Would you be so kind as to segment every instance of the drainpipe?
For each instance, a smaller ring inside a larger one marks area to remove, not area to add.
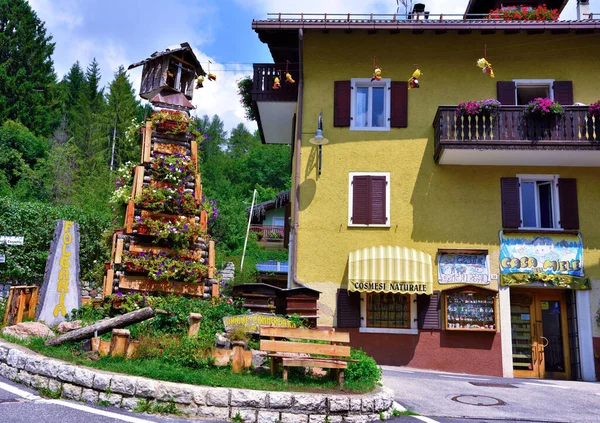
[[[295,175],[294,182],[295,198],[293,210],[292,245],[292,268],[290,285],[296,284],[301,286],[305,285],[297,280],[298,223],[299,215],[300,174],[301,170],[301,165],[300,161],[301,157],[302,131],[303,99],[303,29],[298,29],[299,45],[299,71],[298,94],[298,106],[295,147],[294,149],[295,155]],[[287,287],[292,289],[292,286]]]

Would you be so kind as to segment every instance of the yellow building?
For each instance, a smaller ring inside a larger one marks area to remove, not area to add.
[[[290,241],[290,286],[302,284],[320,291],[319,324],[351,332],[352,344],[363,347],[381,363],[481,374],[595,380],[594,345],[600,351],[600,329],[595,320],[600,298],[600,221],[597,217],[600,181],[600,118],[590,114],[589,105],[600,99],[600,81],[595,74],[600,66],[598,20],[526,22],[507,21],[498,16],[475,16],[490,2],[471,0],[467,14],[457,19],[427,12],[401,16],[276,15],[253,23],[254,29],[271,50],[275,64],[254,64],[253,98],[263,143],[293,143],[292,230]],[[563,113],[542,115],[526,106],[535,98],[547,98],[562,106]],[[456,110],[460,102],[497,98],[502,106],[489,102]],[[562,1],[547,1],[548,7],[563,7]],[[296,82],[286,82],[286,71]]]

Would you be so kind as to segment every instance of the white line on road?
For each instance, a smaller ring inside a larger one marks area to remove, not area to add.
[[[451,378],[463,379],[478,380],[490,380],[486,378],[477,378],[465,376],[460,376],[444,375],[440,375],[440,377]]]
[[[38,396],[0,381],[0,389],[1,389],[25,399],[34,401],[37,403],[46,403],[53,404],[75,409],[86,412],[112,418],[131,423],[153,423],[151,421],[134,417],[97,409],[82,405],[59,400],[45,400]]]
[[[1,389],[16,395],[29,400],[35,400],[40,399],[40,397],[23,390],[20,389],[11,385],[1,382],[0,383],[0,389]]]
[[[407,373],[411,374],[415,373],[414,371],[402,370],[383,369],[386,371],[394,372]]]
[[[439,422],[430,418],[422,416],[412,416],[412,417],[420,420],[427,423],[439,423]]]
[[[541,386],[557,388],[564,389],[570,389],[569,387],[565,386],[555,385],[543,383],[522,382],[521,382],[521,384],[531,385],[536,386]]]
[[[124,415],[102,410],[100,410],[83,405],[59,400],[40,400],[35,403],[47,403],[54,404],[78,410],[93,414],[99,415],[116,419],[127,422],[134,423],[155,423],[148,420],[138,418],[130,416]]]

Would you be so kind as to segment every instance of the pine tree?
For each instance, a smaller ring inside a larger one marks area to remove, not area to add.
[[[65,107],[67,111],[74,107],[77,102],[78,97],[85,83],[85,76],[79,61],[76,61],[71,67],[68,73],[66,74],[61,82],[64,86],[65,94]]]
[[[136,117],[138,107],[140,107],[139,101],[135,100],[135,91],[132,84],[129,80],[124,67],[121,65],[115,73],[115,77],[109,88],[109,91],[106,96],[107,108],[106,106],[105,121],[108,126],[111,139],[110,171],[122,163],[128,160],[135,160],[139,155],[139,143],[135,140],[128,140],[126,134],[128,129],[133,125],[137,126]]]
[[[50,135],[61,117],[57,107],[56,77],[53,70],[53,62],[51,58],[55,44],[51,42],[52,37],[47,34],[43,23],[25,0],[0,0],[0,124],[8,119],[19,121],[37,135]]]

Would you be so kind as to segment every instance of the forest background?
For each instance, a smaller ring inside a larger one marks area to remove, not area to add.
[[[109,251],[107,242],[115,228],[123,226],[117,211],[119,199],[114,198],[116,184],[140,159],[140,133],[136,130],[153,111],[149,104],[140,102],[123,65],[116,69],[111,81],[105,85],[96,60],[86,65],[75,62],[66,75],[59,77],[54,70],[52,56],[55,46],[44,25],[25,0],[0,0],[0,236],[25,236],[24,246],[0,246],[0,254],[5,254],[6,262],[0,264],[0,282],[41,283],[56,218],[74,220],[80,224],[81,242],[81,279],[97,284],[101,282]],[[241,256],[248,216],[246,212],[254,189],[258,191],[257,201],[266,201],[290,187],[290,148],[286,145],[262,145],[257,131],[250,133],[243,123],[228,132],[219,116],[196,116],[196,125],[206,136],[200,147],[199,156],[204,195],[217,203],[218,217],[211,225],[210,232],[217,241],[217,266],[231,260],[237,265]],[[236,276],[238,282],[252,279],[256,262],[271,259],[287,261],[287,252],[262,252],[251,239],[244,275]],[[240,82],[242,95],[248,86],[246,78]],[[247,118],[254,118],[250,110]]]

